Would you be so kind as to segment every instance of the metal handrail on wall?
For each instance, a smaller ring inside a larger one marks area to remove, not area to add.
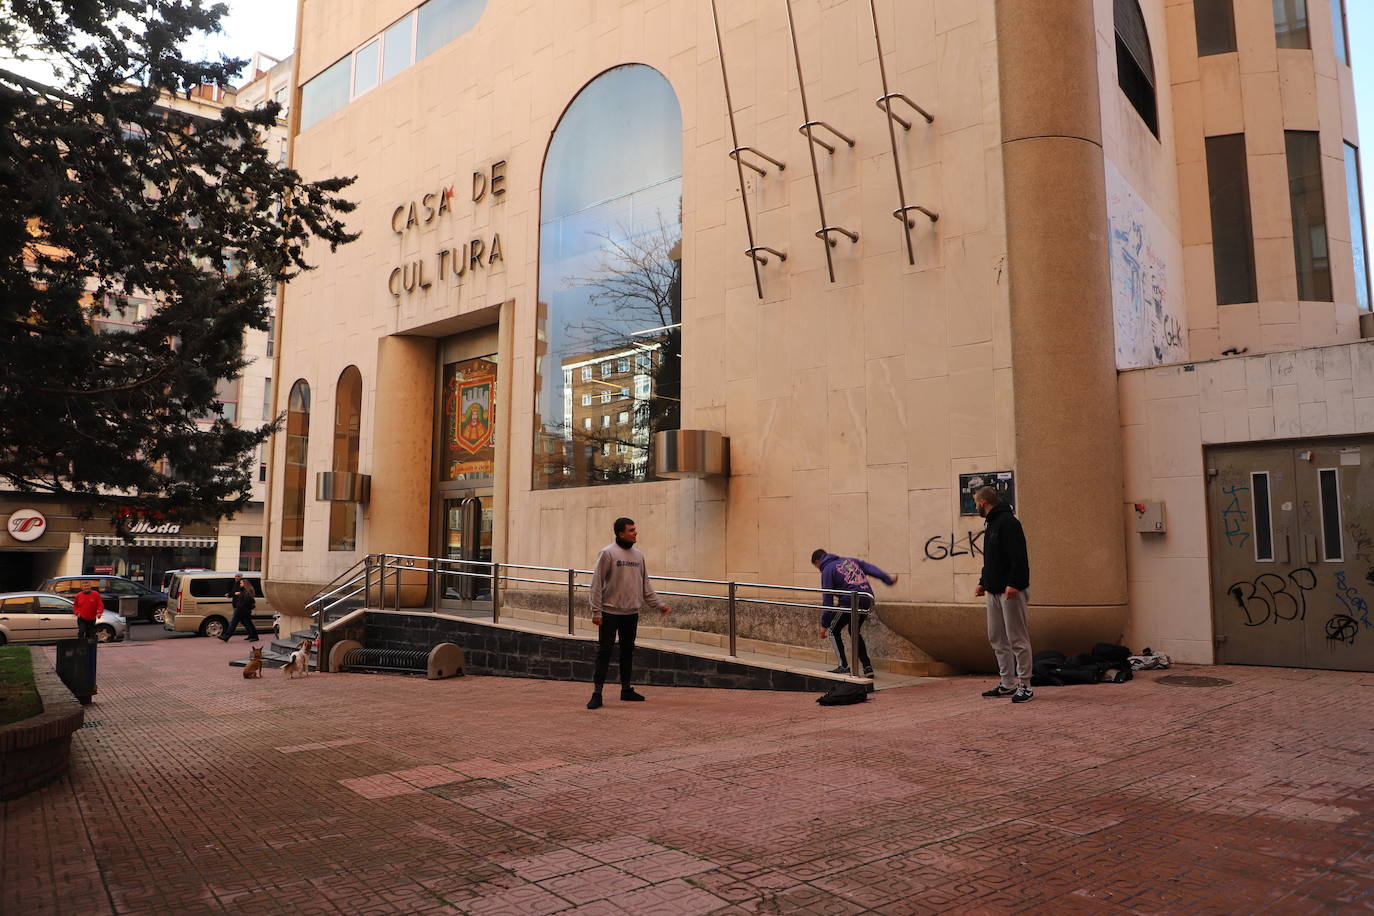
[[[347,600],[362,595],[365,607],[387,608],[389,578],[392,607],[400,611],[403,574],[426,573],[431,612],[441,611],[441,577],[464,577],[490,583],[493,623],[500,623],[501,585],[513,583],[545,585],[565,588],[567,633],[575,634],[577,589],[590,589],[590,582],[578,582],[578,577],[591,577],[592,570],[504,562],[466,560],[398,554],[371,554],[331,582],[347,581],[313,597],[305,607],[323,628],[328,611]],[[815,611],[818,605],[740,594],[741,590],[768,594],[782,592],[847,598],[851,632],[858,634],[859,616],[871,612],[873,597],[866,592],[759,583],[666,576],[650,576],[655,583],[676,583],[722,587],[724,594],[658,589],[659,595],[726,602],[728,655],[738,658],[738,602],[745,601],[752,604]],[[511,573],[555,573],[559,576],[546,578]]]

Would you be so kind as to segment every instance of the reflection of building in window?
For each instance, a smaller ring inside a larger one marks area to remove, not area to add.
[[[645,65],[626,65],[603,73],[584,88],[563,115],[547,150],[541,190],[540,284],[536,348],[534,488],[642,481],[650,478],[652,434],[680,426],[682,135],[681,113],[674,92],[662,75]],[[629,403],[624,422],[610,424],[614,412],[599,406]]]
[[[579,471],[603,480],[637,479],[648,473],[649,447],[652,435],[652,413],[650,409],[656,353],[661,349],[661,341],[646,344],[635,340],[628,349],[569,357],[564,366],[565,389],[561,396],[565,404],[580,404],[588,410],[575,409],[568,428],[576,431],[570,446],[574,464]],[[618,411],[615,415],[601,411],[599,404],[616,399],[630,399],[631,385],[637,393],[631,409]],[[577,370],[597,366],[611,368],[608,378],[590,377]],[[583,461],[577,461],[577,456],[585,456]],[[584,459],[590,455],[590,464]]]
[[[357,473],[359,469],[362,384],[360,372],[354,365],[343,369],[336,386],[335,419],[332,468],[337,472]],[[350,501],[330,501],[329,550],[352,550],[356,548],[356,531],[358,503]]]
[[[310,412],[310,386],[302,379],[293,384],[288,400],[281,537],[281,550],[286,551],[299,551],[303,549],[303,542]]]

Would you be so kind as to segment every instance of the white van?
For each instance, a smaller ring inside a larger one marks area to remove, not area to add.
[[[187,571],[174,574],[169,587],[167,608],[164,629],[179,632],[189,632],[218,637],[226,632],[233,613],[232,605],[228,596],[233,586],[236,572],[212,571]],[[240,573],[256,595],[256,605],[252,613],[253,623],[260,633],[270,635],[274,632],[274,609],[264,600],[260,572]]]

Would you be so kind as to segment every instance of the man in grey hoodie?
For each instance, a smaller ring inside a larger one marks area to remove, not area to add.
[[[646,604],[658,608],[665,616],[670,610],[650,586],[644,554],[636,547],[637,531],[633,519],[621,517],[614,522],[615,541],[601,550],[597,557],[590,589],[590,602],[593,613],[593,623],[598,626],[599,645],[594,670],[594,691],[587,705],[588,710],[602,707],[602,690],[608,670],[613,645],[618,636],[620,643],[619,672],[622,684],[621,701],[644,701],[644,697],[631,687],[633,658],[640,608]]]

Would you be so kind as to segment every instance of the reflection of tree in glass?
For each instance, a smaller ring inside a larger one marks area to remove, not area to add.
[[[601,243],[601,263],[586,275],[568,278],[569,286],[586,288],[592,312],[585,320],[565,326],[568,338],[582,343],[576,348],[593,356],[629,355],[634,374],[646,370],[651,384],[648,398],[631,389],[633,421],[628,428],[620,424],[608,428],[562,429],[563,438],[574,440],[573,462],[580,466],[576,456],[586,454],[586,465],[579,476],[591,483],[633,481],[649,476],[652,437],[657,431],[680,428],[681,358],[681,223],[666,224],[660,213],[657,228],[636,234],[624,227],[617,233],[597,233]],[[616,400],[617,413],[623,401]]]

